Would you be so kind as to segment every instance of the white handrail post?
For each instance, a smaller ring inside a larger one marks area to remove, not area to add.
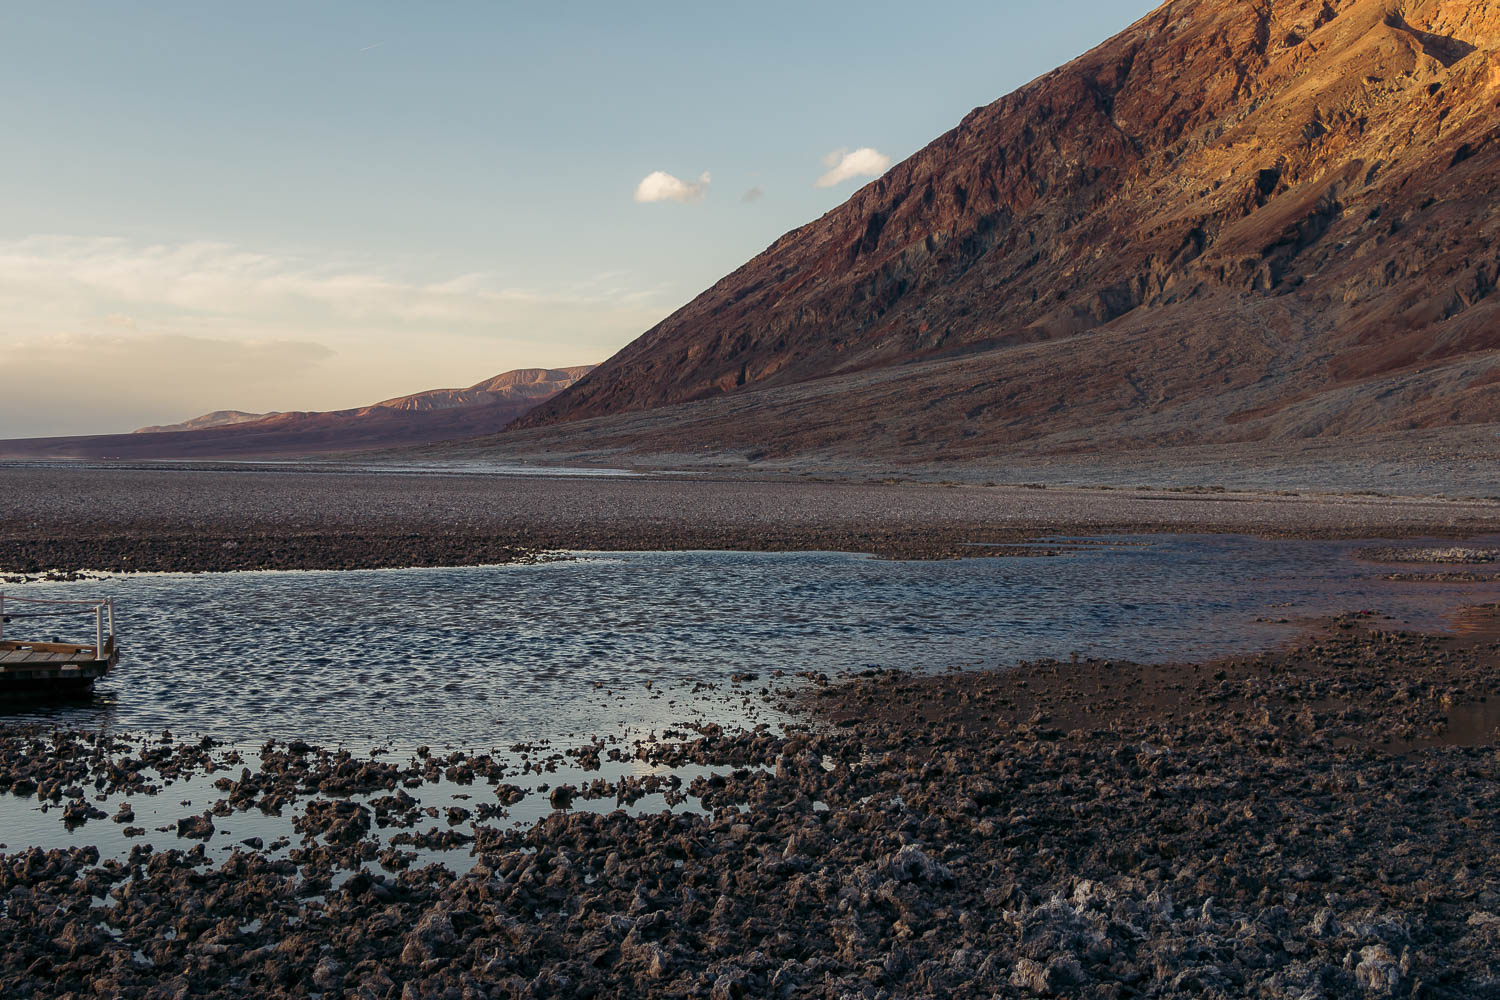
[[[106,602],[108,621],[108,634],[112,646],[115,641],[115,624],[113,614],[113,599],[109,598]]]
[[[96,617],[96,635],[95,658],[102,659],[104,655],[103,646],[103,607],[102,602],[95,605]]]

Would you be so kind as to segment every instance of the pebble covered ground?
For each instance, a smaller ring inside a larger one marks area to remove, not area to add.
[[[213,766],[222,801],[182,820],[164,845],[107,857],[91,846],[45,849],[12,843],[0,858],[0,995],[19,998],[72,996],[643,997],[1500,997],[1500,761],[1499,633],[1481,617],[1462,633],[1443,637],[1387,631],[1376,618],[1348,616],[1290,651],[1174,668],[1093,662],[1025,664],[1011,671],[920,675],[881,670],[842,680],[809,675],[796,690],[765,686],[768,701],[796,698],[807,724],[729,732],[707,725],[630,745],[595,741],[561,755],[584,774],[631,757],[658,767],[698,767],[693,780],[648,779],[694,808],[631,810],[636,777],[539,785],[550,750],[519,775],[484,755],[420,751],[405,762],[294,743],[265,746],[254,769],[211,745],[12,730],[0,740],[0,778],[9,796],[56,798],[58,823],[128,825],[113,802]],[[426,816],[409,801],[439,779],[473,790],[473,814],[420,836],[460,838],[465,865],[412,864],[396,837],[419,833]],[[214,823],[278,808],[298,818],[293,844],[242,845],[213,857]],[[548,810],[533,824],[500,823],[498,809],[545,794]],[[92,805],[112,794],[113,817]]]
[[[260,569],[336,569],[493,564],[529,559],[546,550],[636,550],[847,551],[913,558],[973,556],[978,544],[999,555],[1024,551],[1002,547],[1047,536],[1147,532],[1229,532],[1295,537],[1469,536],[1500,531],[1500,501],[1480,499],[1398,498],[1364,494],[1236,493],[1211,489],[1084,489],[890,482],[825,482],[802,478],[717,478],[661,475],[624,478],[382,472],[288,467],[90,467],[0,464],[0,573],[33,576],[50,570],[205,571]]]

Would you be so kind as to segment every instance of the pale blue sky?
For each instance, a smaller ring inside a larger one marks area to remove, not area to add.
[[[0,37],[0,186],[8,210],[0,218],[0,436],[120,430],[218,408],[299,409],[348,406],[435,386],[468,384],[507,368],[599,361],[788,230],[842,203],[868,176],[819,188],[830,152],[871,148],[897,162],[956,124],[963,115],[1091,47],[1149,10],[1151,3],[769,3],[731,7],[476,3],[58,3],[9,5]],[[113,377],[115,392],[64,412],[36,412],[47,390],[78,377]],[[712,179],[697,200],[638,203],[636,184],[657,170],[693,184],[706,171]]]

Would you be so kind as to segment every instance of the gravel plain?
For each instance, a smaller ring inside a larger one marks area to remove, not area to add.
[[[977,554],[976,545],[1003,545],[1059,535],[1147,532],[1234,532],[1292,537],[1459,537],[1500,531],[1500,501],[1347,494],[967,485],[905,482],[818,481],[805,477],[778,478],[645,475],[632,477],[491,475],[466,472],[406,472],[297,467],[99,467],[0,464],[0,572],[35,573],[45,570],[151,570],[324,569],[501,563],[531,557],[543,550],[741,549],[762,551],[835,550],[924,558]]]

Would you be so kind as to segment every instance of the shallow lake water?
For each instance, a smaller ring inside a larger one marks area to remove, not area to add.
[[[126,859],[134,847],[189,848],[198,842],[176,832],[179,819],[202,814],[225,796],[214,782],[238,773],[240,763],[255,766],[257,754],[253,747],[230,747],[218,750],[219,770],[160,780],[149,793],[86,793],[94,807],[111,816],[126,802],[134,815],[129,824],[97,819],[81,824],[69,824],[63,819],[68,796],[45,802],[33,795],[0,794],[0,854],[35,847],[46,849],[94,846],[103,858]],[[405,832],[451,831],[470,836],[479,825],[528,827],[554,812],[546,789],[565,784],[581,788],[593,781],[618,782],[621,778],[655,776],[672,779],[677,796],[658,791],[621,803],[612,797],[574,798],[569,809],[605,814],[622,808],[635,815],[665,812],[705,812],[700,800],[686,790],[696,778],[731,773],[737,768],[650,764],[639,760],[603,760],[598,767],[583,768],[543,749],[547,767],[527,771],[518,755],[497,751],[495,756],[516,767],[506,782],[525,789],[526,796],[489,819],[466,815],[461,819],[444,817],[450,807],[475,812],[482,803],[495,804],[495,789],[483,780],[465,785],[439,779],[405,790],[425,811],[412,826],[374,824],[368,835],[386,847]],[[278,858],[319,841],[321,835],[298,832],[296,822],[314,795],[303,794],[274,815],[251,807],[218,814],[212,834],[202,841],[211,856],[237,851],[254,839],[258,851]],[[476,863],[473,845],[467,841],[449,847],[401,845],[404,866],[419,868],[434,861],[462,871]],[[374,801],[391,793],[386,789],[334,796],[373,811]],[[234,766],[221,763],[227,749],[244,754]]]
[[[1226,535],[1061,540],[1037,547],[1059,555],[903,563],[845,554],[583,553],[539,565],[383,571],[140,575],[6,588],[34,598],[114,597],[124,658],[91,700],[12,711],[7,719],[111,731],[143,742],[211,736],[228,742],[215,752],[221,769],[166,779],[145,795],[77,789],[47,802],[30,794],[0,795],[0,851],[91,845],[121,861],[138,845],[187,847],[176,821],[202,813],[225,794],[214,782],[257,758],[261,740],[299,738],[408,761],[419,743],[488,753],[527,794],[491,820],[466,815],[496,795],[488,785],[429,781],[412,791],[424,810],[418,828],[471,834],[483,822],[527,826],[551,813],[547,787],[657,775],[681,790],[710,768],[653,766],[631,756],[629,739],[684,738],[681,722],[784,722],[758,693],[776,671],[834,674],[876,666],[935,671],[1074,655],[1168,663],[1272,647],[1326,614],[1358,610],[1390,615],[1392,625],[1472,627],[1455,608],[1500,599],[1500,583],[1403,583],[1381,579],[1393,570],[1354,558],[1367,543],[1279,542]],[[276,814],[241,808],[220,815],[205,849],[218,858],[251,840],[278,857],[317,840],[294,829],[307,795]],[[574,809],[701,810],[696,796],[656,792],[621,804],[611,797],[575,800]],[[403,865],[439,862],[462,871],[477,860],[470,842],[403,849]],[[107,815],[130,801],[137,827],[99,819],[76,826],[63,822],[67,795],[86,796]],[[584,768],[559,750],[597,734],[626,753]],[[37,632],[74,634],[54,619],[16,619],[7,630]],[[374,829],[371,837],[396,846],[402,828]],[[382,792],[350,796],[367,810]],[[1402,565],[1402,573],[1452,568]]]
[[[81,728],[172,732],[240,742],[293,737],[353,747],[478,746],[606,732],[644,731],[685,720],[740,721],[759,687],[775,670],[835,673],[875,666],[938,670],[1073,654],[1166,663],[1271,647],[1317,616],[1352,610],[1378,610],[1399,622],[1433,627],[1457,604],[1500,599],[1496,584],[1394,583],[1379,578],[1391,570],[1353,558],[1363,543],[1272,541],[1234,536],[1154,536],[1071,541],[1058,556],[900,562],[838,553],[587,553],[539,565],[342,572],[256,572],[221,575],[161,574],[7,587],[12,594],[52,598],[114,597],[123,659],[87,702],[16,710],[5,717]],[[45,619],[9,625],[12,636],[79,638],[92,630]],[[754,683],[730,685],[735,674],[758,677]]]

